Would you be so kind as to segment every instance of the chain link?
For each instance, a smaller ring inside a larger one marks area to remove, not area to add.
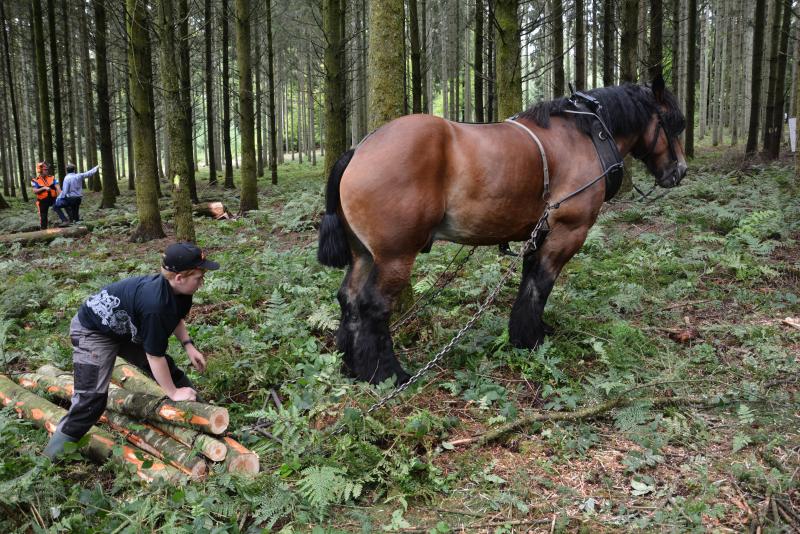
[[[514,273],[519,262],[526,253],[535,251],[538,247],[537,243],[540,232],[547,227],[547,221],[551,207],[549,203],[534,228],[528,241],[521,247],[520,251],[512,261],[505,273],[496,286],[465,325],[459,331],[428,363],[417,371],[411,378],[374,404],[367,410],[366,414],[370,414],[384,406],[430,371],[461,339],[473,326],[497,297],[507,281]]]
[[[415,316],[415,312],[419,310],[426,302],[431,300],[444,290],[455,278],[460,271],[478,248],[473,246],[464,257],[460,261],[452,272],[452,277],[444,282],[441,286],[437,286],[447,273],[459,254],[464,249],[463,245],[456,253],[447,266],[438,277],[430,289],[417,299],[407,311],[390,326],[390,331],[393,333]]]

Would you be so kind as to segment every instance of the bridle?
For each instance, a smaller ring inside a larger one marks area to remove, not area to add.
[[[662,129],[666,139],[671,162],[678,165],[678,158],[674,148],[675,137],[669,135],[669,130],[665,127],[663,116],[660,109],[656,108],[656,112],[657,120],[654,134],[652,139],[646,152],[642,154],[633,154],[642,161],[649,160],[653,155],[660,136]],[[633,185],[634,189],[639,193],[643,200],[650,202],[657,200],[667,194],[669,190],[666,190],[660,195],[651,199],[648,198],[658,186],[657,180],[652,188],[645,194],[634,182]]]

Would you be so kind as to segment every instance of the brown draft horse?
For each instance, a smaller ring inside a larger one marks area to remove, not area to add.
[[[337,343],[344,356],[344,370],[361,380],[377,383],[393,376],[400,384],[410,378],[394,355],[388,322],[395,298],[408,281],[416,256],[438,239],[469,245],[491,245],[511,241],[526,241],[545,208],[542,157],[530,134],[515,124],[462,124],[423,114],[404,116],[381,127],[341,157],[332,170],[327,185],[326,212],[320,225],[318,259],[325,266],[349,267],[337,296],[342,310]],[[622,157],[630,153],[644,162],[660,187],[675,187],[686,174],[684,154],[678,137],[686,121],[660,75],[650,86],[629,84],[597,89],[587,92],[603,106],[598,111]],[[549,233],[538,249],[525,255],[521,282],[509,323],[510,341],[517,347],[534,348],[551,329],[542,320],[543,309],[556,279],[566,262],[580,249],[603,204],[607,183],[600,179],[549,213]],[[571,114],[572,101],[563,98],[540,103],[514,118],[541,139],[550,176],[551,200],[556,201],[584,187],[604,172],[584,116]]]

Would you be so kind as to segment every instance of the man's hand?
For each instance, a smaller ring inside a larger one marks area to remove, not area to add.
[[[188,344],[186,347],[186,351],[189,358],[192,364],[197,370],[199,372],[204,372],[206,367],[206,360],[203,354],[192,344]]]
[[[196,391],[189,387],[182,387],[176,389],[172,395],[170,395],[170,399],[174,401],[196,401]]]

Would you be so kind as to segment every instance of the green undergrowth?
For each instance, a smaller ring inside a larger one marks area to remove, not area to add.
[[[387,408],[365,416],[367,407],[392,389],[390,384],[372,387],[343,378],[334,338],[340,315],[335,295],[344,273],[316,263],[316,227],[324,206],[324,185],[319,166],[282,165],[277,187],[262,179],[258,209],[231,221],[196,218],[198,241],[222,266],[197,294],[189,322],[192,337],[210,360],[206,374],[190,374],[205,398],[229,407],[234,436],[261,456],[262,473],[253,480],[216,471],[206,481],[181,486],[143,485],[113,463],[98,467],[78,460],[54,467],[39,455],[47,436],[6,409],[0,412],[0,531],[196,532],[305,531],[323,532],[394,531],[414,525],[430,532],[468,531],[492,522],[491,531],[509,532],[541,527],[573,531],[743,529],[747,522],[744,505],[756,510],[769,494],[798,500],[792,471],[798,466],[797,386],[800,333],[780,320],[800,314],[800,187],[790,168],[777,164],[720,170],[718,153],[700,153],[685,183],[651,204],[624,196],[605,207],[580,252],[567,264],[554,289],[544,317],[556,330],[537,350],[516,349],[508,343],[507,319],[517,288],[511,283],[444,363]],[[27,247],[13,245],[0,252],[0,366],[11,375],[48,362],[71,368],[68,322],[87,295],[118,278],[154,272],[168,239],[131,245],[126,239],[136,220],[134,195],[125,190],[113,210],[98,210],[99,194],[89,193],[82,210],[93,231],[86,237]],[[458,277],[394,335],[396,347],[407,370],[419,368],[463,326],[511,261],[487,247],[477,250]],[[451,441],[476,435],[537,410],[574,410],[622,395],[635,401],[594,420],[529,425],[500,442],[476,450],[450,445]],[[461,247],[439,242],[416,262],[412,283],[416,297],[430,288]],[[11,199],[12,211],[0,214],[0,228],[8,232],[36,218],[32,207]],[[234,213],[238,208],[237,192],[206,185],[207,177],[199,173],[201,200],[222,200]],[[717,408],[653,405],[653,397],[699,396],[720,402]],[[169,351],[185,364],[181,349],[173,339]],[[160,203],[170,233],[169,200]],[[271,400],[270,389],[282,398],[280,407]],[[636,176],[642,186],[652,179]]]

